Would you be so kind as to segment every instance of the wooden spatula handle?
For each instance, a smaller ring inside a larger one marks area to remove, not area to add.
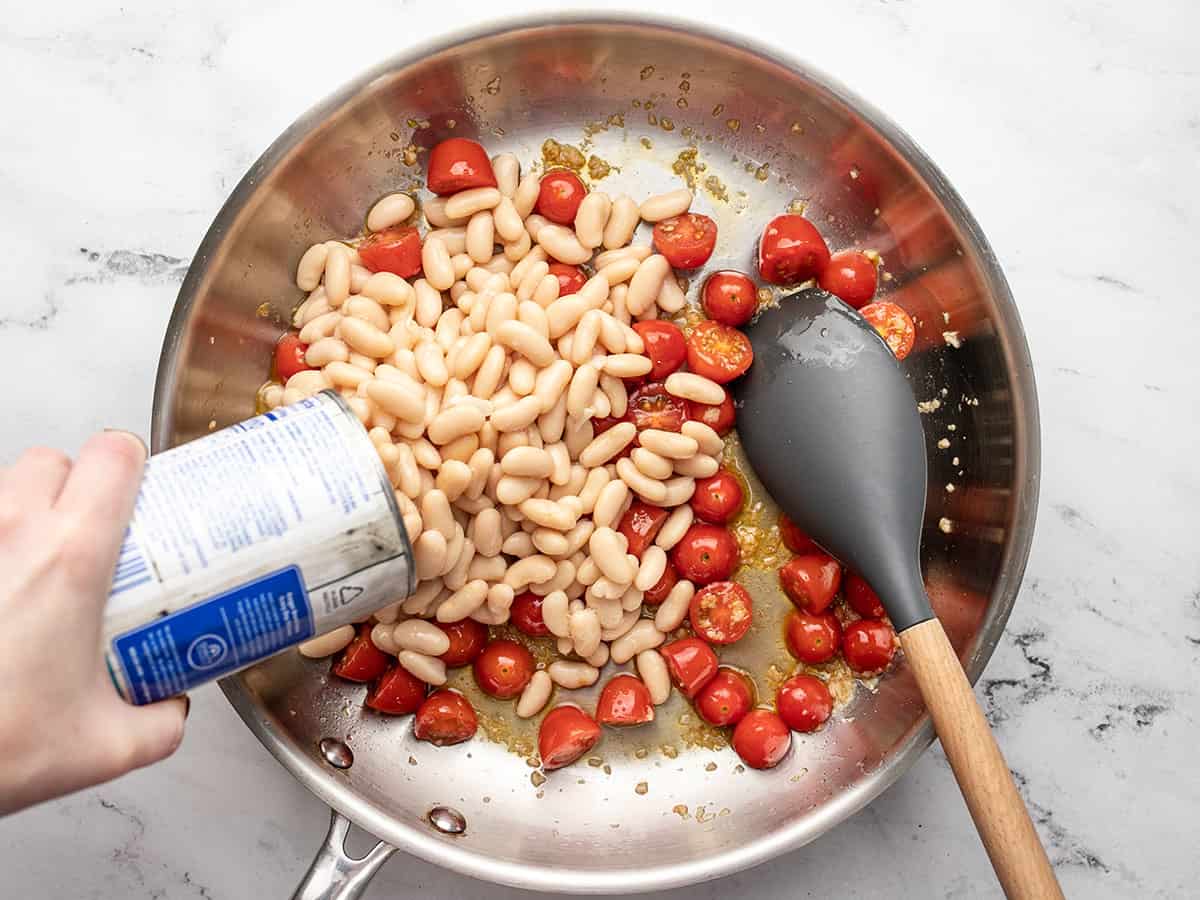
[[[1043,900],[1064,897],[1053,870],[1004,759],[941,623],[935,618],[913,625],[898,636],[972,817],[1006,895],[1014,900]]]

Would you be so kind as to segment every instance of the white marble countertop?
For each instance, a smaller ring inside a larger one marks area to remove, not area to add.
[[[987,9],[945,0],[787,4],[789,22],[765,2],[656,4],[771,41],[784,23],[798,52],[889,112],[943,168],[982,222],[1018,298],[1036,364],[1043,422],[1044,470],[1038,530],[1025,584],[1006,633],[979,686],[1012,766],[1024,777],[1033,812],[1068,895],[1093,898],[1194,896],[1200,869],[1194,838],[1200,798],[1194,751],[1200,740],[1200,563],[1194,511],[1200,504],[1194,278],[1200,145],[1200,73],[1193,48],[1198,8],[1167,0],[1131,4],[1027,3]],[[9,86],[0,147],[0,353],[8,380],[0,463],[34,441],[74,448],[103,425],[148,431],[152,384],[161,337],[187,262],[220,204],[251,162],[291,120],[346,79],[409,42],[495,13],[483,4],[359,2],[335,14],[330,3],[62,2],[9,9],[0,25],[0,70]],[[326,810],[268,756],[212,687],[197,691],[183,748],[161,766],[0,822],[1,894],[12,897],[231,898],[288,896],[325,832]],[[998,896],[998,891],[941,753],[935,747],[906,777],[862,813],[810,846],[751,872],[661,898]],[[464,879],[412,858],[395,857],[376,879],[370,897],[513,898],[529,895]]]

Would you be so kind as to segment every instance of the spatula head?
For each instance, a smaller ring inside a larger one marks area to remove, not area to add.
[[[754,470],[782,509],[811,537],[873,586],[898,631],[932,617],[919,571],[919,547],[927,484],[925,441],[913,393],[895,357],[874,329],[854,310],[828,292],[810,288],[782,299],[778,307],[765,310],[747,330],[754,349],[754,364],[735,387],[739,436]]]

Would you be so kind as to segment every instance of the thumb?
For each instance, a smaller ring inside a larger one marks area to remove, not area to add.
[[[152,764],[168,757],[177,749],[183,738],[184,724],[190,705],[190,699],[185,695],[142,706],[130,705],[114,695],[114,707],[109,715],[109,729],[117,744],[114,763],[121,773]]]

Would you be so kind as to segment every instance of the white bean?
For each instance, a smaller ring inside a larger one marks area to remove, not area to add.
[[[468,223],[466,233],[466,251],[473,262],[482,264],[487,262],[491,259],[495,236],[494,222],[492,213],[487,211],[481,211],[474,214]]]
[[[609,581],[622,586],[615,596],[619,596],[634,579],[637,573],[637,567],[629,561],[619,534],[610,527],[597,527],[590,537],[588,546],[591,558],[602,573]]]
[[[596,256],[592,264],[597,271],[622,260],[633,259],[640,263],[650,256],[653,252],[653,248],[649,245],[633,245],[604,251]]]
[[[521,179],[513,196],[513,202],[517,212],[523,218],[528,217],[536,204],[540,191],[540,178],[532,172],[527,174]]]
[[[442,239],[435,237],[427,237],[422,247],[422,268],[427,282],[435,289],[441,291],[450,289],[455,281],[455,274],[450,252],[446,244]]]
[[[561,531],[565,531],[575,526],[578,516],[566,504],[556,501],[533,497],[522,502],[519,506],[521,514],[527,519],[542,527]]]
[[[568,690],[586,687],[595,684],[599,677],[599,670],[585,662],[557,660],[550,664],[546,671],[554,683]]]
[[[665,491],[663,505],[669,507],[677,506],[689,502],[695,490],[695,478],[688,476],[677,476],[662,482]]]
[[[682,426],[681,433],[697,441],[699,452],[716,457],[722,453],[724,446],[723,440],[717,432],[703,422],[695,421],[687,421]]]
[[[667,496],[667,490],[664,482],[649,478],[642,473],[630,459],[622,458],[616,462],[618,475],[630,488],[647,502],[658,505],[664,504]]]
[[[578,208],[574,221],[575,232],[580,243],[586,248],[593,249],[600,246],[603,241],[604,230],[610,215],[612,202],[607,194],[599,191],[592,191],[585,196]]]
[[[415,299],[414,304],[414,319],[420,326],[431,328],[436,325],[442,312],[443,300],[439,290],[433,287],[426,279],[422,278],[413,283]]]
[[[610,657],[614,663],[623,664],[627,662],[639,653],[657,647],[662,644],[665,639],[665,634],[657,629],[653,621],[646,619],[641,619],[625,634],[610,644]]]
[[[557,275],[546,273],[539,282],[533,293],[532,298],[539,306],[546,308],[559,297],[560,285]]]
[[[515,507],[525,500],[531,498],[545,482],[541,479],[523,478],[511,476],[502,476],[499,480],[496,487],[496,500],[505,506],[510,508]],[[512,553],[505,545],[504,552]]]
[[[419,619],[411,619],[395,625],[391,632],[392,639],[396,646],[404,650],[410,650],[436,657],[446,653],[450,647],[450,637],[441,629],[427,621]]]
[[[618,378],[632,378],[648,374],[652,367],[651,359],[640,354],[626,353],[608,355],[604,361],[604,372]]]
[[[367,370],[347,362],[335,362],[326,363],[324,370],[331,384],[336,387],[355,388],[371,378],[371,373]]]
[[[298,645],[298,650],[300,654],[308,658],[323,658],[334,654],[345,648],[354,638],[356,631],[353,625],[348,624],[339,627],[327,633],[303,642]]]
[[[388,413],[405,421],[419,423],[425,418],[425,390],[410,379],[408,383],[384,379],[377,377],[365,383],[365,390],[368,398]]]
[[[464,493],[472,478],[472,471],[466,463],[457,459],[449,459],[443,463],[436,478],[437,489],[441,490],[451,502],[458,500]]]
[[[527,446],[514,448],[506,453],[501,460],[501,467],[505,474],[535,478],[548,478],[553,470],[554,464],[550,455],[546,450]]]
[[[625,300],[627,309],[632,315],[639,316],[646,312],[654,303],[660,291],[664,280],[670,273],[670,266],[665,257],[660,254],[653,254],[641,263],[630,280]]]
[[[337,334],[354,350],[370,357],[381,359],[391,354],[396,349],[395,340],[387,333],[361,318],[343,317],[337,328]]]
[[[410,650],[403,650],[397,655],[398,663],[417,678],[427,684],[439,686],[446,682],[446,674],[445,665],[442,660]]]
[[[680,311],[686,304],[686,296],[678,281],[671,273],[664,280],[656,301],[658,308],[669,314],[674,314]]]
[[[319,285],[326,266],[330,248],[324,243],[318,243],[309,247],[301,257],[298,263],[296,273],[296,283],[300,290],[308,292],[314,291]]]
[[[474,580],[468,582],[442,602],[437,609],[436,617],[439,622],[449,623],[458,622],[467,617],[485,603],[489,587],[488,582],[481,580]]]
[[[447,198],[445,205],[445,212],[448,217],[455,219],[468,219],[478,212],[492,209],[499,204],[503,196],[497,188],[491,187],[479,187],[461,191]]]
[[[545,311],[542,307],[532,300],[521,300],[518,305],[518,320],[527,325],[542,336],[548,338],[548,322]]]
[[[577,265],[587,262],[592,256],[591,250],[583,245],[571,230],[557,224],[548,224],[539,229],[536,236],[537,243],[544,248],[551,257],[561,262],[572,265]]]
[[[686,188],[681,188],[673,191],[653,196],[644,201],[639,208],[640,219],[654,223],[686,213],[690,207],[693,197],[692,191]]]
[[[454,219],[446,214],[446,205],[449,198],[445,197],[432,197],[422,202],[422,210],[427,223],[435,228],[445,228],[465,224],[465,219]]]
[[[519,282],[514,282],[512,286],[515,294],[519,300],[531,300],[541,281],[549,273],[549,264],[543,260],[529,266],[524,272]]]
[[[557,568],[555,561],[543,555],[537,554],[528,556],[511,565],[503,581],[517,591],[523,590],[530,584],[537,583],[549,580],[555,576]]]
[[[335,308],[340,307],[349,296],[350,288],[350,254],[345,246],[336,242],[326,242],[329,249],[325,264],[324,279],[324,286],[329,304]]]
[[[323,314],[308,321],[301,329],[299,333],[299,341],[310,345],[323,338],[327,338],[333,335],[336,328],[342,317],[342,313],[335,310]]]
[[[424,581],[439,575],[446,561],[447,549],[447,540],[439,531],[426,530],[413,543],[413,553],[414,563],[418,579]]]
[[[638,434],[640,445],[664,457],[671,459],[685,459],[693,456],[699,451],[699,445],[696,440],[681,433],[657,429],[646,429]]]
[[[640,267],[640,261],[631,255],[616,259],[607,265],[597,269],[598,273],[604,275],[610,286],[614,287],[629,281]]]
[[[664,660],[657,650],[647,649],[638,653],[636,657],[636,664],[638,673],[648,689],[652,703],[657,706],[665,702],[669,698],[671,690],[671,683],[668,670]]]
[[[720,468],[719,462],[716,458],[703,454],[698,454],[688,459],[676,460],[673,467],[675,474],[696,478],[708,478],[715,474]]]
[[[717,405],[722,403],[726,396],[724,388],[715,382],[703,376],[688,372],[675,372],[668,376],[665,382],[666,390],[673,395],[696,402],[708,405]]]
[[[452,406],[438,413],[428,425],[427,433],[430,441],[438,445],[444,445],[466,435],[477,433],[485,421],[485,414],[474,405],[464,403]]]
[[[415,209],[415,203],[410,195],[403,193],[393,193],[383,197],[373,205],[367,215],[366,224],[369,231],[376,232],[404,222],[411,217]]]
[[[671,590],[658,608],[654,621],[654,627],[663,633],[672,631],[680,626],[688,614],[689,606],[695,593],[694,585],[686,579],[681,579]]]
[[[521,694],[515,706],[515,713],[520,718],[528,719],[540,712],[549,701],[553,688],[553,681],[548,672],[539,670],[535,672]]]
[[[498,432],[510,432],[525,429],[535,421],[540,413],[540,402],[536,395],[529,395],[494,412],[489,420]]]
[[[492,212],[495,230],[503,243],[508,244],[518,241],[523,234],[526,240],[529,240],[523,222],[510,198],[504,197],[498,205]]]
[[[499,325],[492,334],[497,343],[507,347],[524,356],[539,368],[548,366],[558,358],[553,347],[547,339],[522,321],[510,320]]]
[[[603,246],[610,251],[625,246],[632,238],[640,218],[638,206],[634,200],[626,194],[621,194],[612,201],[611,209],[608,220],[603,232]]]
[[[575,652],[582,657],[588,657],[599,647],[601,639],[601,628],[598,616],[594,610],[585,609],[570,614],[570,636],[574,644]]]
[[[641,563],[634,581],[634,587],[643,592],[651,589],[660,581],[667,568],[668,560],[665,551],[658,547],[652,545],[643,552]]]
[[[629,494],[629,488],[624,481],[618,479],[609,481],[600,491],[593,510],[592,518],[597,528],[605,527],[615,528]]]
[[[308,347],[305,356],[305,363],[314,368],[319,368],[327,365],[332,362],[347,362],[349,355],[349,349],[343,341],[334,337],[320,338]]]
[[[380,650],[391,655],[395,655],[399,653],[400,649],[393,639],[392,634],[392,627],[386,624],[380,623],[372,627],[369,635],[372,644]]]

